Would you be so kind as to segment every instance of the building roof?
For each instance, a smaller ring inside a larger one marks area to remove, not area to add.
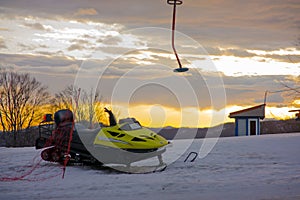
[[[265,108],[266,104],[262,104],[260,105],[259,105],[242,110],[241,110],[234,112],[230,113],[229,116],[230,118],[247,117],[258,117],[262,119],[266,118],[265,117]]]

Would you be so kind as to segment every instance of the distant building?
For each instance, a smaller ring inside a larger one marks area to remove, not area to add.
[[[264,119],[265,117],[265,104],[261,104],[261,105],[256,106],[242,110],[230,113],[229,117],[231,118],[235,118],[235,136],[239,136],[260,135],[260,119]]]
[[[296,118],[295,119],[296,121],[300,121],[300,109],[296,109],[298,110],[291,110],[288,112],[296,112],[295,116]]]

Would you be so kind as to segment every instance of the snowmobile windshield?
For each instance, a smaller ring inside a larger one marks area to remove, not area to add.
[[[120,127],[120,129],[126,131],[137,130],[142,128],[140,124],[137,122],[136,123],[132,123],[128,124],[130,123],[124,125]]]

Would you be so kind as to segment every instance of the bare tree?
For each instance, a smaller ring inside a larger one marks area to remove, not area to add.
[[[47,88],[43,86],[40,82],[26,73],[17,73],[7,69],[0,69],[0,126],[3,131],[10,131],[15,133],[22,129],[28,128],[41,117],[42,112],[39,112],[41,106],[46,103],[49,98],[49,94],[46,90]]]
[[[299,107],[300,93],[300,76],[296,77],[292,81],[294,82],[294,86],[291,86],[285,83],[281,82],[285,89],[284,90],[284,94],[283,94],[285,98],[289,100],[294,106]]]
[[[294,100],[300,100],[300,76],[299,76],[292,78],[292,80],[290,81],[294,82],[294,86],[289,86],[288,84],[281,82],[281,84],[285,87],[286,95],[287,97],[291,98],[292,102]],[[290,62],[294,64],[299,63],[299,57],[291,55],[287,55],[288,58]],[[295,44],[297,50],[300,46],[300,37],[299,35]]]
[[[81,112],[85,112],[81,115],[85,117],[83,118],[88,121],[88,124],[89,128],[93,128],[95,122],[96,123],[102,122],[104,115],[104,106],[102,102],[102,98],[97,90],[94,95],[93,88],[91,88],[89,92],[87,92],[83,90],[82,93],[81,98],[79,98],[79,103],[80,101],[81,108],[78,106]]]
[[[54,111],[56,111],[62,109],[68,109],[73,110],[73,103],[77,102],[78,105],[78,99],[80,95],[80,89],[76,88],[72,86],[68,86],[63,90],[55,94],[55,96],[53,100],[52,99],[52,104]],[[81,118],[81,116],[80,114],[76,116],[77,120]],[[77,112],[79,113],[78,109]]]
[[[76,122],[88,123],[87,127],[92,128],[95,123],[99,123],[102,119],[104,115],[104,106],[102,102],[102,98],[97,90],[94,95],[93,88],[91,88],[89,92],[85,91],[80,88],[72,86],[69,86],[62,91],[55,94],[55,98],[53,101],[53,106],[55,110],[64,109],[69,109],[73,111],[75,115]]]

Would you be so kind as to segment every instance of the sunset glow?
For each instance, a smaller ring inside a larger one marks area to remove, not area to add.
[[[184,74],[175,74],[172,70],[178,67],[170,42],[170,23],[171,9],[164,1],[145,1],[129,0],[126,4],[115,1],[63,2],[55,3],[30,0],[25,2],[3,1],[0,5],[0,68],[10,67],[19,72],[25,72],[35,77],[47,87],[52,95],[75,83],[78,76],[82,75],[81,83],[84,87],[97,88],[107,105],[120,111],[120,117],[136,117],[144,126],[155,127],[169,126],[178,127],[210,127],[234,120],[228,118],[229,113],[263,103],[265,90],[269,91],[266,110],[266,118],[285,119],[294,117],[294,113],[288,111],[300,107],[299,95],[292,91],[276,92],[288,88],[299,88],[300,78],[299,19],[299,2],[295,0],[276,2],[272,5],[263,1],[247,2],[225,1],[216,1],[209,3],[197,1],[185,1],[178,14],[176,45],[184,66],[191,70]],[[123,89],[115,104],[111,97],[119,84],[147,85],[147,88],[139,87],[134,92]],[[188,93],[186,89],[179,80],[183,80],[192,92]],[[217,98],[220,90],[225,91],[226,97]],[[126,92],[132,92],[131,98],[125,100]],[[129,4],[138,6],[128,8]],[[280,20],[278,16],[286,16]],[[242,9],[235,9],[237,5]],[[264,12],[258,11],[260,7]],[[213,106],[212,99],[216,102]]]
[[[203,128],[207,127],[211,127],[219,125],[223,123],[234,122],[234,119],[228,117],[230,113],[236,111],[245,109],[250,107],[242,106],[229,106],[224,109],[220,110],[216,110],[208,109],[201,110],[196,108],[184,108],[181,110],[177,110],[173,108],[160,106],[160,105],[140,105],[136,106],[132,106],[128,109],[127,107],[118,106],[117,109],[120,113],[118,117],[119,119],[128,117],[129,116],[134,117],[139,120],[142,125],[149,127],[155,127],[155,128],[171,126],[172,127],[191,127],[189,128],[199,127]],[[295,118],[295,114],[287,111],[291,109],[295,109],[295,107],[287,108],[288,107],[279,108],[266,106],[266,118],[269,119],[279,120],[282,119],[291,119]],[[129,109],[129,115],[125,114]],[[214,120],[211,119],[214,117]]]

